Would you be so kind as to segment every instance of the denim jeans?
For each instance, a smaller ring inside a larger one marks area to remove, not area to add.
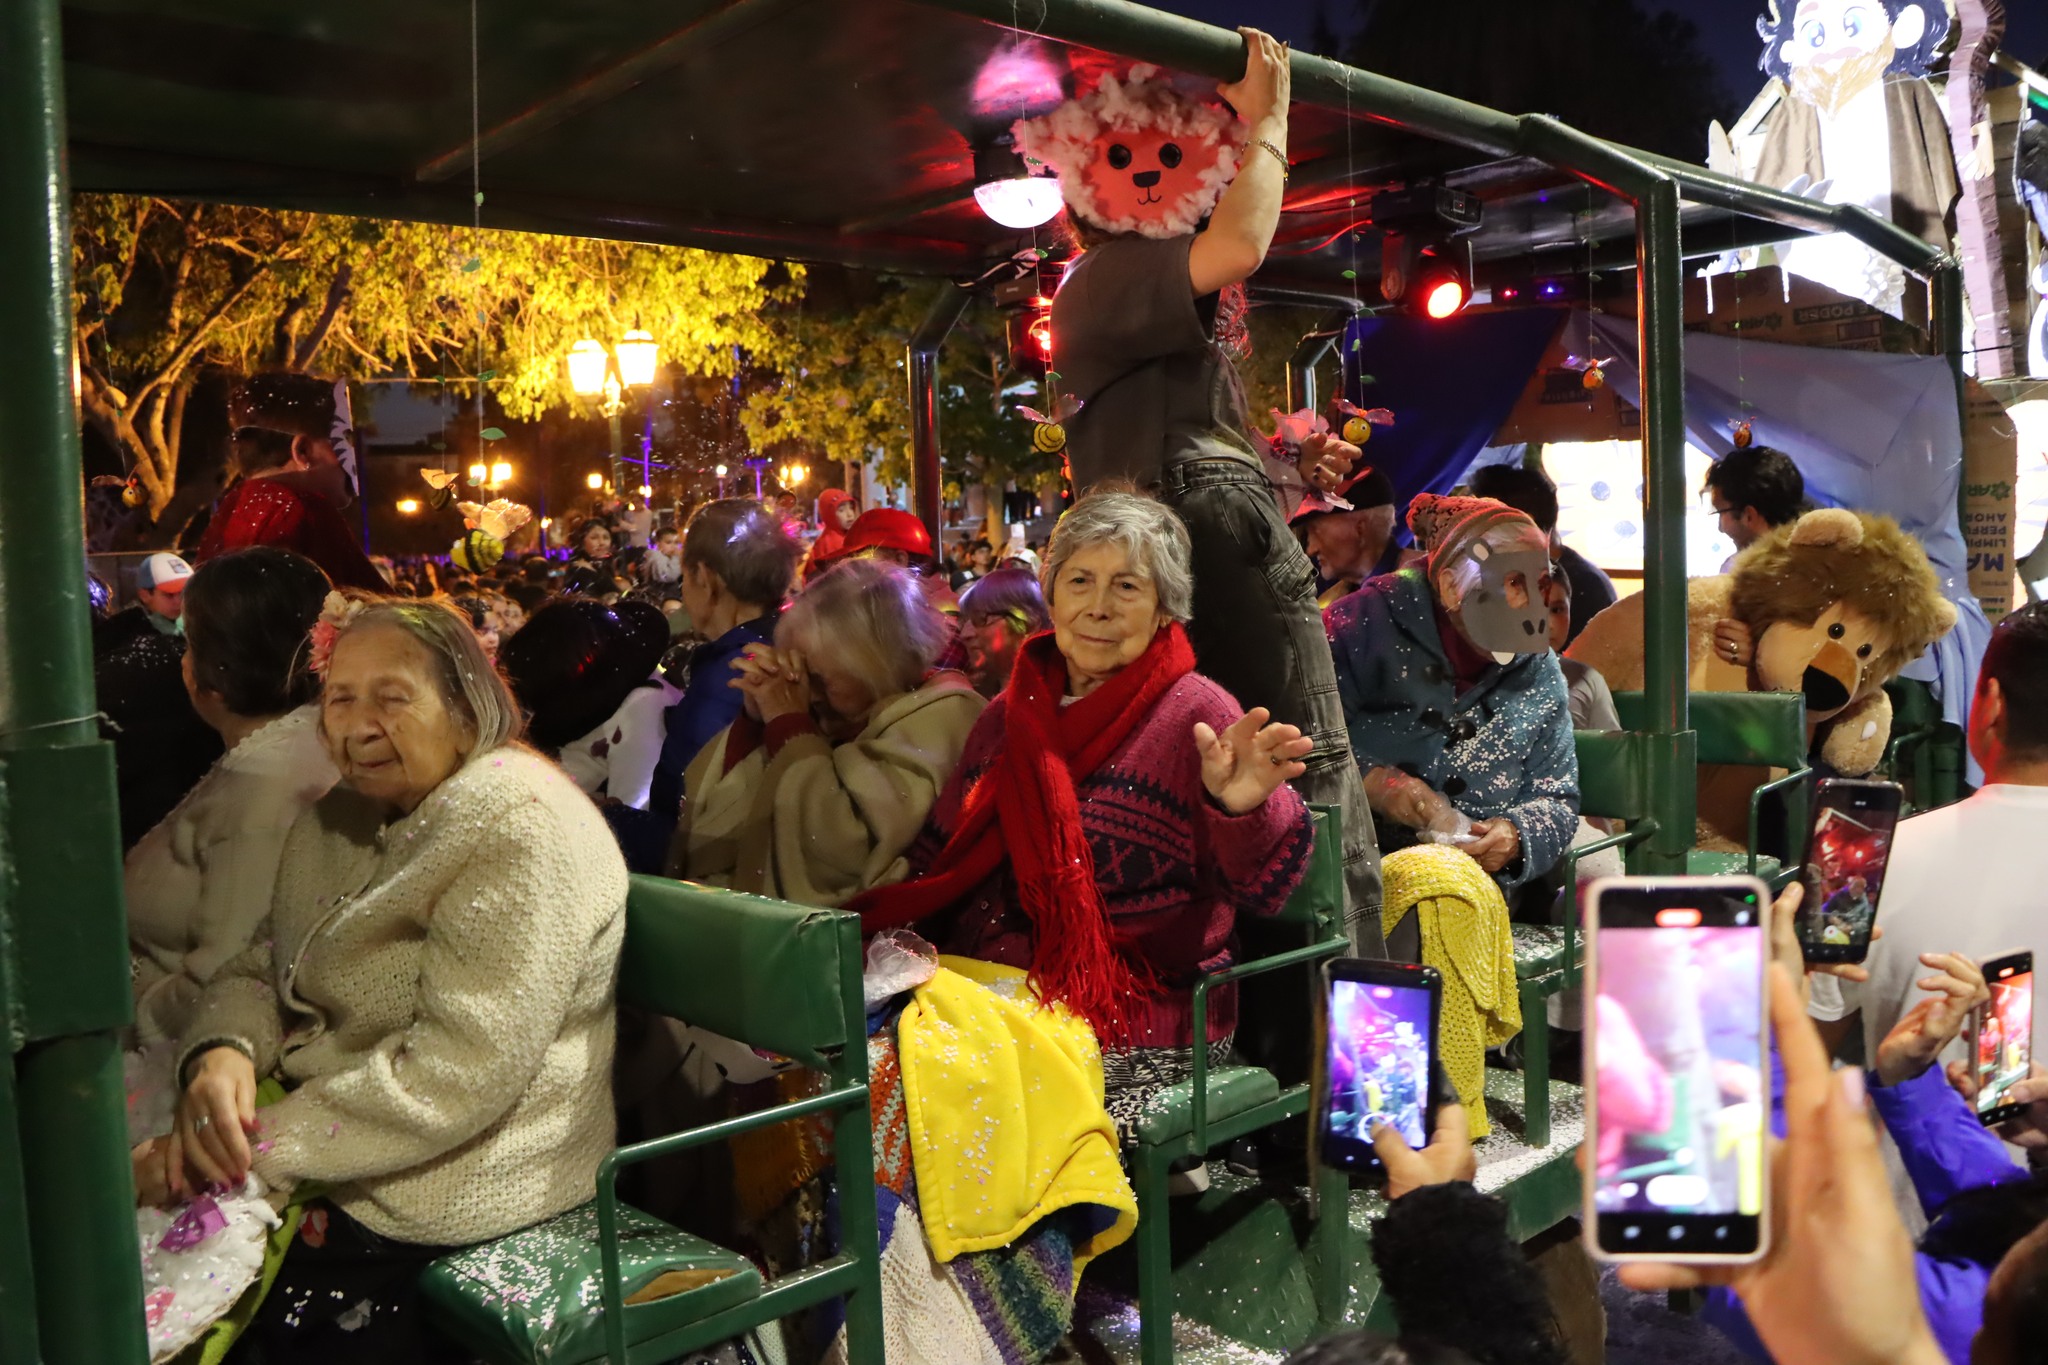
[[[1304,774],[1292,784],[1305,800],[1342,807],[1347,929],[1355,955],[1378,958],[1387,956],[1380,920],[1382,891],[1375,829],[1342,716],[1332,658],[1318,604],[1313,566],[1285,523],[1260,465],[1219,442],[1209,442],[1166,463],[1159,495],[1183,517],[1191,536],[1195,584],[1193,618],[1189,628],[1200,671],[1229,690],[1244,708],[1268,707],[1275,722],[1298,725],[1315,743]]]

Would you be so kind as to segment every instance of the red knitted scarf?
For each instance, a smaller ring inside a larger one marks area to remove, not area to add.
[[[1062,1001],[1091,1024],[1106,1044],[1125,1037],[1121,1001],[1149,986],[1142,964],[1134,968],[1117,949],[1081,822],[1076,787],[1111,757],[1168,691],[1195,667],[1194,653],[1179,625],[1171,624],[1157,634],[1145,653],[1080,700],[1063,707],[1067,669],[1050,632],[1025,642],[1005,693],[1004,750],[966,796],[958,826],[924,877],[867,892],[853,901],[867,934],[910,924],[962,900],[1009,860],[1034,934],[1032,981],[1042,998]]]

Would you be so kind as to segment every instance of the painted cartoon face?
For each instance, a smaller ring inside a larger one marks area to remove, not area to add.
[[[1095,142],[1095,154],[1083,174],[1096,202],[1097,216],[1106,224],[1128,219],[1142,223],[1160,220],[1187,208],[1189,201],[1214,197],[1213,181],[1206,185],[1203,177],[1214,170],[1227,149],[1217,142],[1177,138],[1155,129],[1131,130],[1110,129]]]
[[[1884,626],[1843,603],[1834,603],[1808,627],[1785,621],[1766,627],[1756,646],[1756,670],[1762,689],[1803,692],[1810,724],[1829,719],[1847,707],[1862,691],[1874,665],[1892,643]]]
[[[1838,66],[1895,44],[1908,46],[1917,41],[1921,12],[1916,6],[1905,11],[1899,22],[1901,27],[1912,25],[1913,36],[1894,39],[1892,18],[1881,0],[1801,0],[1796,10],[1789,38],[1780,51],[1787,65],[1795,68],[1813,66]]]

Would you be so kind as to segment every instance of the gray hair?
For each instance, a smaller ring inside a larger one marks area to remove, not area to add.
[[[336,640],[369,627],[384,626],[401,629],[424,647],[434,662],[433,675],[443,701],[473,741],[466,757],[472,760],[517,740],[523,727],[523,714],[507,683],[486,654],[467,617],[443,600],[370,599],[370,603],[342,628]]]
[[[682,564],[703,566],[718,577],[731,595],[750,605],[773,608],[786,598],[803,548],[784,529],[780,519],[756,502],[740,499],[724,499],[708,503],[691,516],[683,542]]]
[[[810,656],[829,658],[838,667],[858,678],[878,700],[918,688],[936,660],[955,635],[948,620],[929,603],[912,572],[881,560],[855,560],[837,566],[810,583],[782,613],[775,632],[778,647],[797,649]]]
[[[1079,499],[1057,524],[1049,544],[1041,580],[1048,603],[1055,597],[1054,583],[1066,560],[1081,550],[1108,543],[1122,549],[1138,574],[1152,583],[1162,612],[1169,620],[1184,623],[1191,619],[1193,582],[1190,536],[1179,516],[1160,502],[1135,492],[1095,490]]]
[[[1035,576],[1025,568],[996,569],[976,581],[960,594],[959,605],[961,619],[976,627],[998,618],[1009,620],[1019,635],[1029,635],[1049,628],[1051,623],[1043,592]]]

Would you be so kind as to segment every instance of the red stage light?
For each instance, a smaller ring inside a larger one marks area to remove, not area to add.
[[[1430,318],[1440,320],[1452,316],[1463,308],[1467,296],[1465,286],[1458,279],[1443,279],[1430,286],[1425,297],[1425,311]]]
[[[1041,360],[1049,363],[1053,355],[1053,340],[1052,325],[1048,316],[1044,316],[1032,321],[1027,333]]]

